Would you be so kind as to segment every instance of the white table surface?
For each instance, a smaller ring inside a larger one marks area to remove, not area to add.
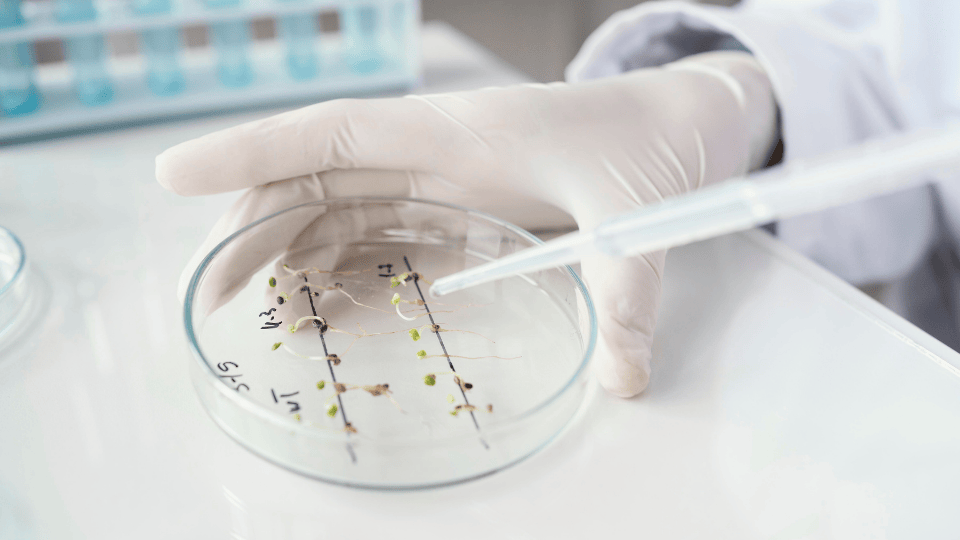
[[[175,292],[179,271],[233,195],[188,200],[165,192],[153,181],[153,156],[175,143],[267,113],[246,113],[0,148],[0,223],[18,233],[48,287],[49,303],[31,338],[0,356],[0,538],[19,527],[26,538],[247,538],[251,539],[386,538],[956,538],[960,523],[960,356],[761,232],[733,235],[673,250],[668,259],[652,381],[644,395],[624,401],[596,390],[565,433],[539,454],[511,469],[459,486],[426,491],[381,493],[333,486],[294,475],[247,452],[218,429],[199,406],[188,375],[189,356]],[[426,90],[439,91],[523,81],[522,77],[447,27],[430,26],[425,32]]]

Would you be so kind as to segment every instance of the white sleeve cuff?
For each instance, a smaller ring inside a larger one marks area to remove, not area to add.
[[[786,160],[810,157],[853,145],[865,140],[911,127],[885,62],[882,44],[875,43],[868,12],[861,31],[854,31],[811,11],[786,2],[781,6],[723,8],[676,2],[649,2],[615,14],[591,34],[565,73],[570,82],[613,76],[634,69],[661,65],[689,55],[716,49],[727,39],[740,43],[757,58],[769,76],[781,115],[781,133]],[[892,280],[907,273],[925,254],[934,240],[936,225],[933,196],[926,187],[779,222],[778,237],[847,280],[857,283]]]

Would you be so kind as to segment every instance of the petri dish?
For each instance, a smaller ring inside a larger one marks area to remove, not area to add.
[[[434,300],[427,291],[431,280],[539,244],[539,239],[513,225],[471,209],[423,200],[387,198],[344,198],[302,204],[253,223],[227,238],[204,259],[189,284],[184,309],[185,328],[196,361],[191,363],[193,380],[201,403],[215,422],[238,443],[271,462],[304,475],[339,484],[365,488],[408,489],[446,485],[488,475],[529,457],[556,436],[581,406],[586,390],[586,369],[597,339],[596,313],[584,284],[571,268],[563,267],[509,278]]]
[[[5,348],[22,329],[26,315],[30,313],[31,293],[29,274],[30,274],[25,251],[21,242],[10,230],[0,226],[0,349]]]

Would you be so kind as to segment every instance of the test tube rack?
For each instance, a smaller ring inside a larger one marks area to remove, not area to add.
[[[228,110],[412,88],[420,82],[420,0],[181,0],[78,0],[0,0],[0,143],[61,132],[78,131]],[[65,62],[38,66],[33,59],[36,44],[62,40]],[[138,53],[122,56],[109,56],[105,39],[113,35],[137,35]],[[204,27],[210,40],[208,47],[186,48],[183,29]],[[251,24],[263,20],[274,21],[276,40],[251,40]],[[339,28],[333,32],[321,31],[317,21],[322,14],[336,14]]]

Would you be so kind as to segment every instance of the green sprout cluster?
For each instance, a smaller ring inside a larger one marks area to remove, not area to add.
[[[416,354],[419,359],[423,359],[426,358],[427,354],[425,350],[421,350],[416,352]]]
[[[318,390],[322,390],[325,388],[325,384],[326,384],[324,380],[319,380],[321,381],[317,382],[316,386]]]
[[[398,276],[392,277],[390,281],[390,288],[394,288],[402,284],[409,279],[409,273],[403,273]]]
[[[413,341],[418,341],[421,337],[419,330],[415,328],[408,330],[408,332]]]
[[[336,404],[331,403],[327,406],[326,411],[327,416],[332,418],[335,417],[338,411],[338,408]]]

